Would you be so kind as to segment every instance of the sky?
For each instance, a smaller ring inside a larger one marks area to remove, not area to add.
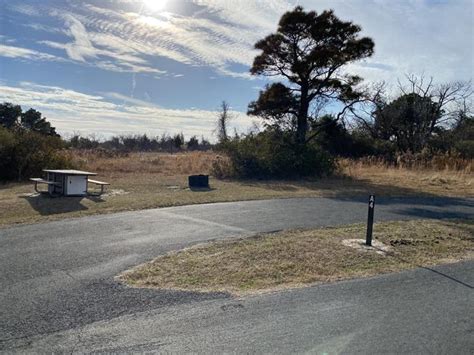
[[[186,138],[195,135],[211,138],[219,106],[224,99],[232,109],[232,127],[243,133],[259,120],[246,115],[247,105],[268,82],[267,78],[250,76],[249,69],[257,52],[252,47],[258,40],[275,31],[279,19],[284,12],[300,4],[307,10],[334,9],[336,16],[362,25],[362,35],[371,37],[375,43],[375,53],[371,58],[349,65],[345,70],[363,77],[367,83],[383,80],[392,85],[407,74],[421,74],[434,77],[437,82],[469,80],[473,77],[474,43],[473,0],[463,0],[194,0],[0,0],[0,100],[20,104],[24,110],[32,107],[42,112],[63,136],[75,133],[105,137],[120,134],[147,134],[151,136],[184,132]]]

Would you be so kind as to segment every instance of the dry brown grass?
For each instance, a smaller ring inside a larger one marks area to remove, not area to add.
[[[211,189],[207,191],[192,191],[187,188],[187,175],[192,174],[209,174],[213,161],[219,157],[213,152],[198,152],[174,154],[152,153],[139,153],[121,154],[102,151],[75,151],[71,153],[82,169],[99,172],[97,179],[110,182],[109,193],[99,198],[52,198],[33,195],[33,186],[28,183],[12,183],[0,185],[0,225],[42,221],[102,213],[201,203],[293,197],[316,197],[320,196],[333,197],[364,195],[371,193],[387,196],[423,195],[436,196],[474,197],[474,177],[472,172],[464,171],[390,168],[379,164],[370,165],[346,160],[341,161],[341,175],[336,177],[312,180],[295,180],[291,181],[225,180],[211,179]]]
[[[224,291],[239,294],[305,285],[320,282],[327,282],[356,277],[362,277],[420,266],[427,266],[445,262],[451,262],[473,257],[474,225],[472,221],[457,222],[447,221],[418,220],[412,221],[376,223],[373,237],[392,248],[386,255],[380,255],[372,251],[362,251],[343,245],[342,240],[364,237],[365,226],[359,225],[301,231],[288,231],[229,241],[221,241],[173,252],[126,272],[119,277],[124,282],[132,286],[201,291]]]
[[[387,161],[382,158],[372,156],[361,158],[353,162],[360,166],[368,167],[391,168],[395,167],[402,170],[436,171],[457,171],[465,173],[472,173],[474,170],[474,160],[461,157],[458,153],[451,152],[435,155],[425,152],[415,154],[405,153],[397,156],[394,162]]]
[[[407,194],[431,194],[437,196],[468,197],[474,196],[474,164],[472,160],[462,160],[450,166],[445,164],[443,169],[433,168],[437,165],[436,159],[432,164],[426,164],[408,167],[403,164],[396,166],[391,166],[379,160],[355,160],[341,159],[339,163],[341,168],[342,173],[356,181],[369,183],[377,187],[384,186],[386,191],[395,191],[398,189],[405,189]]]
[[[187,175],[204,173],[208,174],[212,168],[212,163],[216,158],[216,154],[211,152],[194,152],[170,154],[149,152],[127,153],[118,153],[103,151],[85,150],[87,151],[74,151],[72,154],[73,159],[82,167],[103,174],[113,174],[120,173],[140,175],[145,174],[157,174],[166,176]]]

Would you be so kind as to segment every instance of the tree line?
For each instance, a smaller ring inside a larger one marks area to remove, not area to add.
[[[202,137],[193,136],[186,140],[183,133],[179,133],[172,135],[165,133],[160,136],[151,137],[146,134],[134,134],[113,136],[107,139],[98,139],[95,135],[83,136],[79,134],[75,134],[69,138],[65,140],[66,146],[70,148],[81,149],[103,149],[120,151],[125,152],[133,152],[140,151],[145,152],[149,151],[174,153],[182,151],[201,151],[211,149],[213,146],[206,138]]]

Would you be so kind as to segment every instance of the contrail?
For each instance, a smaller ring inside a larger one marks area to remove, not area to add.
[[[130,97],[133,98],[134,98],[134,94],[136,86],[136,74],[134,71],[132,74],[132,81]],[[138,12],[138,15],[141,16],[143,11],[144,6],[144,2],[141,2],[140,8]]]
[[[130,95],[131,98],[134,98],[134,94],[136,86],[136,73],[133,73],[132,76],[132,89]]]

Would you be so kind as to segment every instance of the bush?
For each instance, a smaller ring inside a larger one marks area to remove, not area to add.
[[[455,143],[454,148],[460,155],[462,157],[466,159],[474,159],[474,140],[462,140]]]
[[[228,157],[228,161],[224,159],[216,160],[213,166],[213,175],[219,177],[233,176],[245,178],[283,178],[317,176],[322,176],[331,174],[335,168],[335,164],[334,160],[331,156],[316,145],[308,145],[303,148],[296,148],[292,140],[292,136],[287,133],[276,131],[266,131],[258,134],[250,134],[243,138],[235,139],[224,144],[223,149]]]
[[[17,138],[13,132],[6,129],[0,126],[0,180],[6,180],[14,178],[16,169],[15,166],[15,147],[18,145]]]
[[[70,168],[74,166],[71,161],[61,149],[65,146],[63,142],[58,136],[50,136],[30,131],[21,130],[13,131],[0,127],[0,180],[24,180],[34,176],[41,176],[43,168]]]

